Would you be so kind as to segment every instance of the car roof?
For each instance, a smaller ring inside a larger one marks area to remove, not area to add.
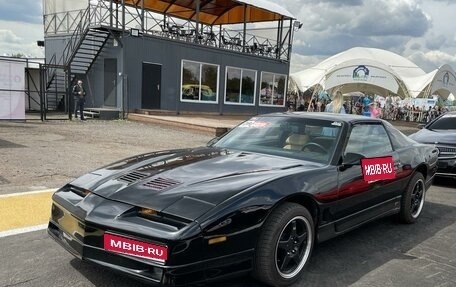
[[[281,112],[275,113],[265,114],[261,116],[277,116],[294,117],[299,118],[314,119],[334,121],[338,121],[353,124],[359,122],[383,122],[383,120],[359,115],[347,114],[342,114],[322,112]]]

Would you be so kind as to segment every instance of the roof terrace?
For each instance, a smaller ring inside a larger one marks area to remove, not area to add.
[[[128,33],[132,36],[149,36],[166,38],[172,41],[179,41],[221,49],[225,49],[230,51],[285,61],[289,61],[292,43],[293,29],[295,25],[293,16],[283,8],[272,2],[264,0],[246,0],[242,1],[228,0],[163,0],[159,1],[145,0],[112,0],[82,1],[77,9],[68,9],[71,5],[64,5],[68,0],[59,1],[45,0],[44,19],[44,30],[47,37],[57,35],[71,35],[85,27],[107,28]]]

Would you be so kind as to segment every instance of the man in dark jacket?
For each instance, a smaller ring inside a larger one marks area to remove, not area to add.
[[[78,80],[77,84],[73,87],[73,91],[72,91],[74,98],[75,106],[74,110],[75,118],[77,118],[77,111],[79,108],[81,120],[85,120],[83,112],[84,108],[85,100],[85,96],[86,94],[82,84],[83,84],[82,80]]]

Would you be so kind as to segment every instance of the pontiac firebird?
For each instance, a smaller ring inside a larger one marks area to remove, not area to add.
[[[67,250],[80,259],[98,264],[156,285],[176,286],[208,282],[242,274],[251,274],[258,280],[272,286],[287,286],[298,280],[305,270],[315,243],[327,240],[377,218],[395,214],[405,223],[412,223],[417,220],[423,209],[426,190],[431,186],[437,165],[438,151],[435,147],[418,143],[408,138],[386,121],[359,116],[319,113],[295,113],[271,114],[253,117],[239,125],[223,136],[210,141],[205,147],[154,152],[127,158],[84,175],[59,189],[53,196],[52,210],[48,228],[48,234]]]

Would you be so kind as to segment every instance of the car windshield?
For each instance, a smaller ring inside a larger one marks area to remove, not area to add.
[[[328,163],[332,157],[342,128],[342,122],[338,122],[295,117],[277,116],[264,116],[262,117],[255,117],[239,125],[215,143],[214,146],[224,148],[255,152],[292,158],[313,161],[321,163]]]
[[[456,130],[456,114],[446,114],[448,115],[444,115],[430,124],[427,128],[427,129],[432,130]]]

